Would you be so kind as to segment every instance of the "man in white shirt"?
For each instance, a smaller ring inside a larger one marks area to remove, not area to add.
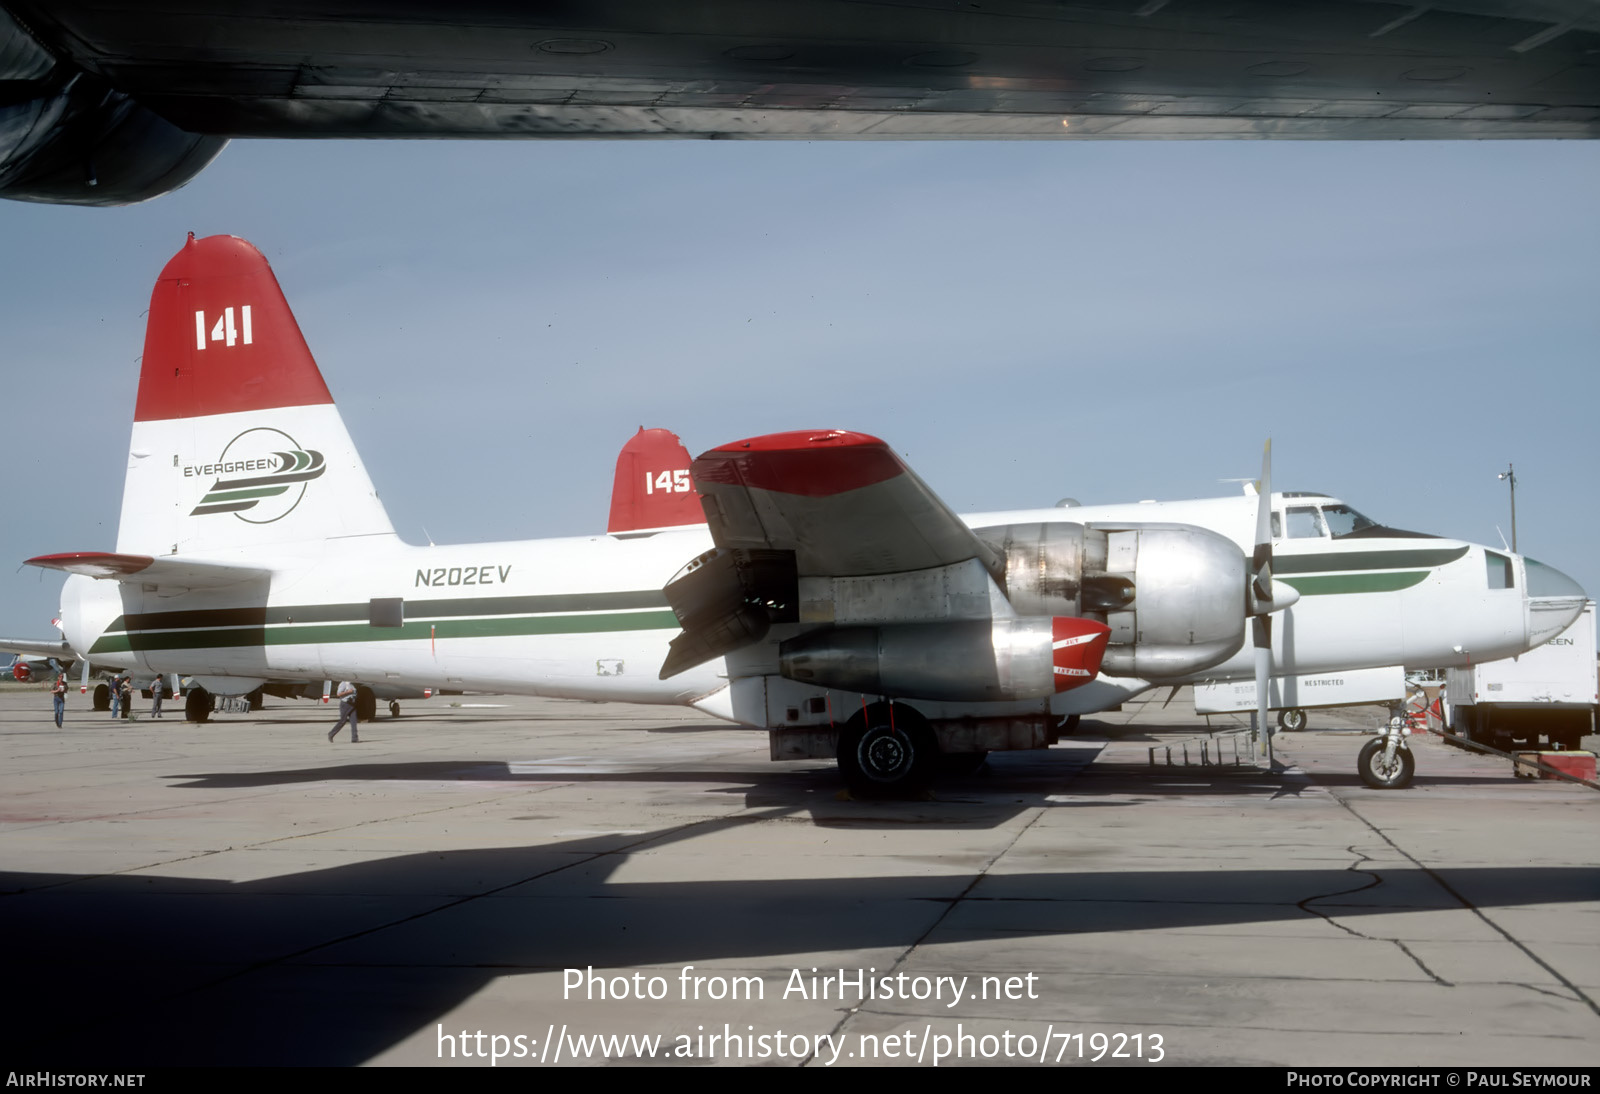
[[[351,743],[359,743],[357,708],[357,689],[353,682],[345,681],[340,683],[337,692],[340,709],[340,718],[328,735],[328,741],[333,742],[340,730],[348,721],[351,733]]]

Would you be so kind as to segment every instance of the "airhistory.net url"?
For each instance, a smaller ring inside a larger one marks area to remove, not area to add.
[[[954,1033],[936,1033],[931,1026],[887,1034],[824,1034],[786,1033],[782,1029],[758,1033],[752,1024],[742,1032],[725,1023],[720,1032],[706,1032],[702,1025],[692,1034],[581,1034],[550,1024],[543,1038],[470,1031],[447,1033],[437,1026],[437,1050],[439,1059],[487,1060],[493,1067],[503,1060],[526,1064],[556,1064],[594,1059],[771,1060],[815,1061],[829,1067],[841,1059],[939,1064],[946,1061],[970,1062],[987,1060],[1028,1061],[1043,1065],[1121,1060],[1160,1063],[1165,1055],[1163,1035],[1067,1031],[1048,1024],[1043,1033],[973,1033],[957,1022]]]

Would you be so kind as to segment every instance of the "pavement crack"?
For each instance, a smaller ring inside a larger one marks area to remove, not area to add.
[[[1357,939],[1390,943],[1396,947],[1426,976],[1440,986],[1453,987],[1453,983],[1446,980],[1428,966],[1425,961],[1398,938],[1384,938],[1368,934],[1345,924],[1331,915],[1311,906],[1313,902],[1365,891],[1378,887],[1383,883],[1382,874],[1364,869],[1366,864],[1373,859],[1352,844],[1346,850],[1357,858],[1346,870],[1366,879],[1365,883],[1345,889],[1314,895],[1297,902],[1297,906],[1303,911],[1320,918],[1330,925]]]
[[[1486,925],[1569,991],[1573,1000],[1580,1002],[1600,1018],[1600,1004],[1552,965],[1536,954],[1528,947],[1480,909],[1438,873],[1401,847],[1388,834],[1359,812],[1344,798],[1334,794],[1335,800],[1352,816],[1376,835],[1397,853],[1409,861]]]

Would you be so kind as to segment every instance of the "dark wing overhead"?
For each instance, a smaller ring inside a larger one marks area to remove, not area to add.
[[[0,196],[111,205],[171,190],[204,166],[226,137],[1037,138],[1575,138],[1600,136],[1600,7],[1588,0],[1447,0],[1426,5],[1364,0],[997,0],[980,4],[909,0],[574,0],[552,5],[483,0],[188,0],[180,5],[127,0],[6,0],[0,24]]]

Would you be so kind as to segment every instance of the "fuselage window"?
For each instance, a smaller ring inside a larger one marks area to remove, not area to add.
[[[1327,532],[1319,509],[1314,506],[1288,507],[1286,511],[1289,539],[1305,538],[1317,538],[1326,536]]]
[[[1508,556],[1485,550],[1487,584],[1491,590],[1514,588],[1514,573],[1512,561]]]

